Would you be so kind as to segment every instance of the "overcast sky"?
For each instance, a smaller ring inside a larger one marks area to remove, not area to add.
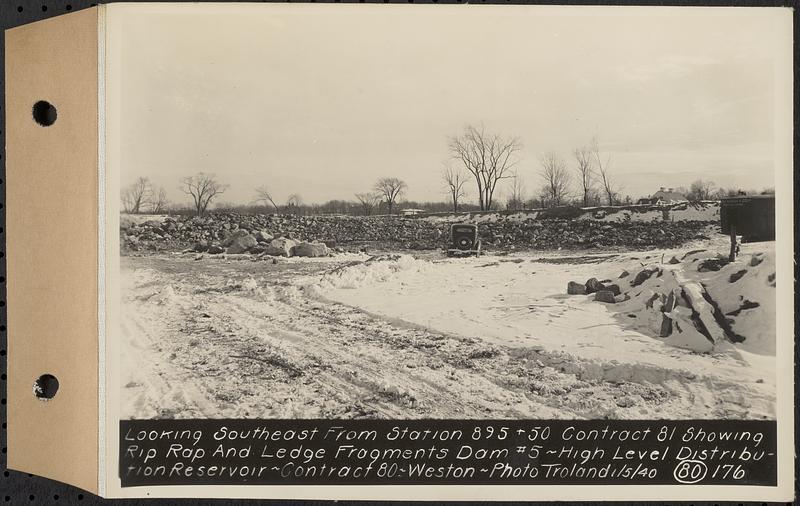
[[[633,198],[653,193],[661,186],[687,186],[696,178],[710,179],[726,187],[761,188],[773,186],[775,53],[781,42],[774,9],[553,8],[458,6],[271,5],[219,6],[194,4],[149,6],[142,4],[110,11],[122,21],[121,54],[109,54],[121,64],[121,156],[123,185],[142,175],[165,187],[172,202],[188,201],[179,188],[179,178],[201,171],[212,172],[230,186],[222,200],[239,204],[254,200],[254,188],[266,184],[280,201],[298,192],[306,203],[352,198],[382,176],[398,176],[407,182],[409,200],[444,200],[440,171],[450,160],[446,139],[468,124],[483,123],[488,131],[518,136],[523,144],[518,169],[529,193],[540,186],[539,158],[544,151],[557,150],[574,169],[571,151],[598,136],[602,149],[612,156],[611,172]]]

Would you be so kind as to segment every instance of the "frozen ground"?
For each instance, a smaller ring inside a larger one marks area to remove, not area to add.
[[[534,418],[773,418],[775,397],[774,260],[771,243],[744,244],[739,260],[717,272],[697,272],[698,261],[725,250],[724,240],[718,238],[681,250],[617,254],[531,253],[450,260],[437,253],[414,257],[403,255],[342,255],[321,259],[256,260],[246,256],[216,257],[184,254],[122,258],[123,417]],[[684,327],[667,339],[659,338],[654,318],[662,314],[644,304],[653,294],[698,285],[711,294],[723,313],[730,313],[731,331],[746,340],[735,345],[723,337],[715,344],[688,327],[685,308],[676,307],[671,315]],[[630,298],[613,305],[594,301],[591,295],[565,295],[568,280],[583,282],[592,277],[616,281]],[[658,265],[662,273],[633,288],[630,282],[642,268]],[[730,276],[747,270],[733,283]],[[756,309],[742,301],[759,301]],[[684,260],[670,265],[672,255]],[[631,276],[617,279],[624,269]]]

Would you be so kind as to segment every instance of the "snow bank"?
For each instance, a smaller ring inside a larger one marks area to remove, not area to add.
[[[321,288],[333,288],[356,289],[368,285],[379,283],[389,282],[397,278],[399,273],[422,275],[430,268],[430,262],[418,260],[409,255],[387,255],[378,257],[325,274],[319,282]]]
[[[749,248],[752,253],[740,255],[735,262],[727,265],[717,272],[705,274],[702,278],[703,285],[730,324],[732,332],[744,339],[736,345],[752,353],[771,355],[775,354],[776,341],[775,330],[776,304],[775,253],[771,250],[758,251],[760,244],[762,248],[765,243],[755,243]]]
[[[702,202],[690,202],[660,206],[648,205],[637,205],[617,207],[608,207],[589,209],[584,209],[584,213],[577,218],[583,220],[595,220],[609,222],[617,222],[640,221],[644,222],[671,221],[677,222],[686,221],[718,222],[720,218],[720,203],[716,201],[706,201]]]
[[[311,293],[377,314],[450,334],[535,354],[545,366],[589,380],[690,384],[710,373],[728,383],[744,383],[767,394],[774,385],[774,310],[774,294],[762,286],[756,290],[748,284],[770,281],[772,254],[759,255],[760,264],[732,284],[727,279],[751,259],[753,246],[768,250],[772,245],[742,245],[743,253],[736,263],[715,272],[698,272],[698,266],[704,259],[716,257],[712,251],[661,250],[610,256],[597,256],[595,261],[561,255],[545,259],[522,255],[424,261],[398,257],[346,267],[317,279]],[[566,295],[568,280],[583,281],[593,277],[618,284],[622,290],[617,303],[607,304],[594,301],[594,295]],[[738,315],[730,316],[732,331],[747,338],[741,342],[731,342],[726,331],[718,324],[719,311],[728,312],[740,307],[740,298],[760,301],[759,308],[742,310]],[[655,274],[632,287],[637,274],[646,267]],[[706,247],[721,248],[722,242],[707,241]],[[631,274],[618,279],[623,270]],[[668,263],[675,254],[677,263]]]
[[[699,352],[707,352],[733,344],[751,353],[770,355],[775,354],[775,272],[774,251],[758,251],[742,254],[732,264],[714,252],[698,251],[687,253],[680,261],[676,256],[672,263],[658,264],[651,268],[657,269],[659,275],[653,275],[637,286],[633,275],[625,281],[623,291],[626,299],[613,310],[632,318],[632,326],[643,332],[662,338],[665,343]],[[718,270],[706,270],[711,263],[725,265]],[[761,244],[745,245],[752,251],[765,245]]]

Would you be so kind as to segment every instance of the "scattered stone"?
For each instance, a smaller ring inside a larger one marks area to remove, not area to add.
[[[677,264],[681,262],[676,256],[672,256],[670,260],[667,262],[670,264]]]
[[[620,287],[616,284],[610,284],[604,286],[604,290],[607,290],[612,292],[614,296],[620,295],[621,291]]]
[[[233,254],[239,254],[247,252],[251,248],[258,244],[256,240],[253,236],[249,234],[243,235],[237,235],[233,240],[226,250],[226,253]],[[241,232],[238,229],[235,233]]]
[[[302,257],[324,257],[329,255],[329,249],[324,243],[316,242],[302,242],[294,247],[294,255]]]
[[[267,243],[271,242],[274,238],[272,235],[264,231],[256,231],[253,235],[258,242],[263,242]]]
[[[633,287],[638,286],[642,284],[655,274],[660,273],[660,269],[656,267],[651,268],[646,268],[639,272],[635,277],[631,285]]]
[[[723,267],[729,263],[728,259],[723,257],[716,257],[714,258],[708,258],[701,261],[698,264],[697,270],[700,272],[719,271]]]
[[[662,320],[661,322],[659,336],[663,338],[668,337],[672,334],[673,328],[673,321],[667,314],[661,313]]]
[[[266,255],[290,257],[293,256],[296,245],[295,241],[284,237],[280,237],[271,241],[265,251]]]
[[[600,290],[595,293],[595,301],[607,303],[617,303],[613,293],[609,290]]]
[[[221,246],[217,245],[210,245],[208,249],[208,253],[211,254],[220,254],[224,252],[224,250]]]
[[[602,284],[595,278],[590,278],[585,284],[586,289],[586,293],[589,294],[594,293],[604,288]]]
[[[748,272],[746,269],[742,269],[730,275],[729,280],[730,283],[734,283],[740,279]]]
[[[623,270],[618,277],[618,279],[621,279],[626,277],[630,275],[630,274],[627,270]]]
[[[763,254],[759,253],[752,255],[749,265],[753,267],[757,266],[763,262]]]
[[[685,259],[689,256],[693,255],[707,251],[706,249],[698,249],[694,250],[691,250],[685,253],[681,258],[681,261]]]
[[[222,243],[222,246],[227,248],[233,244],[236,240],[251,235],[245,230],[237,229],[225,237],[225,239]]]
[[[209,250],[209,245],[207,241],[203,240],[202,240],[198,242],[193,246],[192,251],[199,253],[205,252]]]
[[[574,281],[569,281],[567,288],[567,293],[570,295],[587,295],[587,290],[585,285]]]
[[[617,399],[616,402],[617,406],[625,408],[632,407],[636,405],[637,403],[636,399],[635,399],[631,396],[627,396]]]
[[[656,293],[653,294],[653,295],[648,298],[645,302],[645,308],[650,309],[653,307],[655,301],[659,299],[660,295]]]
[[[725,314],[728,316],[738,316],[742,311],[759,307],[761,305],[757,302],[755,302],[745,299],[739,308],[729,312]]]

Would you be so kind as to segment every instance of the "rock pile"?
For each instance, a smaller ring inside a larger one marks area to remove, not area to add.
[[[609,280],[600,281],[595,278],[591,278],[583,284],[573,281],[568,282],[567,293],[571,295],[582,295],[595,294],[594,300],[607,303],[615,303],[618,301],[616,297],[621,295],[621,290],[619,285],[613,283]]]
[[[479,225],[481,237],[484,243],[491,246],[522,245],[537,249],[554,249],[559,247],[577,249],[620,247],[638,248],[672,246],[682,244],[691,240],[703,237],[708,222],[615,222],[607,223],[589,220],[551,219],[530,219],[522,221],[502,220]]]
[[[591,278],[584,283],[570,281],[567,286],[567,294],[582,295],[587,299],[612,305],[608,310],[635,329],[658,338],[664,343],[702,353],[713,351],[722,342],[744,344],[748,349],[770,354],[774,349],[774,309],[775,295],[774,252],[757,252],[748,257],[737,258],[732,262],[718,253],[693,250],[680,257],[675,256],[657,263],[646,265],[630,273],[623,271],[615,281]]]
[[[123,250],[178,251],[191,247],[199,251],[253,252],[289,256],[293,247],[302,242],[320,241],[330,248],[337,244],[384,243],[405,249],[438,249],[446,247],[449,237],[449,223],[394,217],[308,216],[217,213],[198,217],[169,217],[137,223],[125,219],[121,220],[121,235]],[[663,246],[676,246],[691,240],[705,237],[708,222],[638,222],[614,223],[556,218],[532,219],[524,220],[500,219],[479,224],[479,235],[485,248],[582,249],[621,247],[636,249]],[[301,251],[317,255],[323,249],[319,246],[302,246]],[[286,241],[296,241],[292,246]]]

